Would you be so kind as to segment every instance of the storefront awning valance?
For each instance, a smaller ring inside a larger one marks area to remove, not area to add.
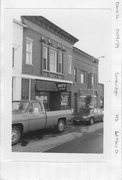
[[[37,80],[36,83],[36,90],[39,91],[63,91],[67,92],[71,91],[71,84],[56,82],[45,81],[41,81]]]

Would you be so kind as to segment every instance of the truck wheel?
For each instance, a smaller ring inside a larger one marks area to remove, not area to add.
[[[58,132],[63,132],[64,131],[65,123],[63,120],[59,120],[58,123],[57,128]]]
[[[21,131],[19,127],[17,126],[12,126],[12,145],[16,145],[14,144],[18,143],[19,139],[20,141],[21,135]]]
[[[90,125],[93,125],[94,123],[94,118],[92,116],[89,120]]]

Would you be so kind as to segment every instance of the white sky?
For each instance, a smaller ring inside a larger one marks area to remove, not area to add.
[[[105,58],[98,59],[100,60],[99,67],[99,82],[104,83],[105,83],[106,79],[106,75],[107,69],[105,68],[109,68],[111,63],[111,13],[109,9],[45,9],[35,10],[37,11],[30,9],[32,10],[28,10],[24,11],[22,15],[29,15],[27,14],[34,15],[41,15],[43,16],[52,22],[72,35],[79,39],[79,42],[75,44],[75,46],[89,54],[94,56],[97,58],[101,56],[105,56]],[[17,12],[15,18],[19,17]]]

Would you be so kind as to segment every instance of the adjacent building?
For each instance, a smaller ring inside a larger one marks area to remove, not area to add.
[[[88,95],[92,96],[91,106],[99,106],[100,97],[98,98],[99,94],[98,81],[98,60],[94,58],[90,55],[73,46],[78,40],[78,39],[54,24],[48,20],[41,16],[21,16],[21,23],[15,20],[13,22],[14,29],[13,34],[13,45],[12,49],[13,53],[13,65],[12,63],[13,71],[13,76],[12,80],[13,94],[12,93],[13,100],[19,100],[38,99],[44,103],[46,109],[49,111],[64,109],[68,109],[70,108],[77,112],[85,105],[85,99]]]
[[[23,28],[27,27],[26,26],[20,22],[14,19],[13,22],[13,34],[12,51],[12,99],[15,100],[20,100],[21,98],[21,79],[19,77],[21,73],[22,75],[22,64],[23,48]]]
[[[85,100],[87,96],[91,96],[91,106],[97,106],[98,104],[98,67],[98,60],[96,59],[92,56],[86,53],[75,47],[73,49],[73,54],[74,72],[74,81],[73,85],[74,93],[74,110],[75,112],[79,112],[81,108],[85,106]]]

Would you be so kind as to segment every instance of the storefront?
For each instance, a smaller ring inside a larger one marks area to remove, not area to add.
[[[71,84],[65,83],[55,82],[47,81],[35,80],[35,98],[39,100],[44,104],[47,111],[61,110],[66,109],[70,109],[71,107]]]
[[[78,110],[79,112],[82,108],[86,107],[86,105],[88,102],[87,101],[91,102],[89,104],[89,106],[93,107],[97,107],[97,102],[98,104],[97,100],[98,101],[97,91],[94,92],[94,96],[93,93],[93,92],[89,90],[81,90],[79,94],[78,103]],[[89,100],[88,98],[89,96]]]

